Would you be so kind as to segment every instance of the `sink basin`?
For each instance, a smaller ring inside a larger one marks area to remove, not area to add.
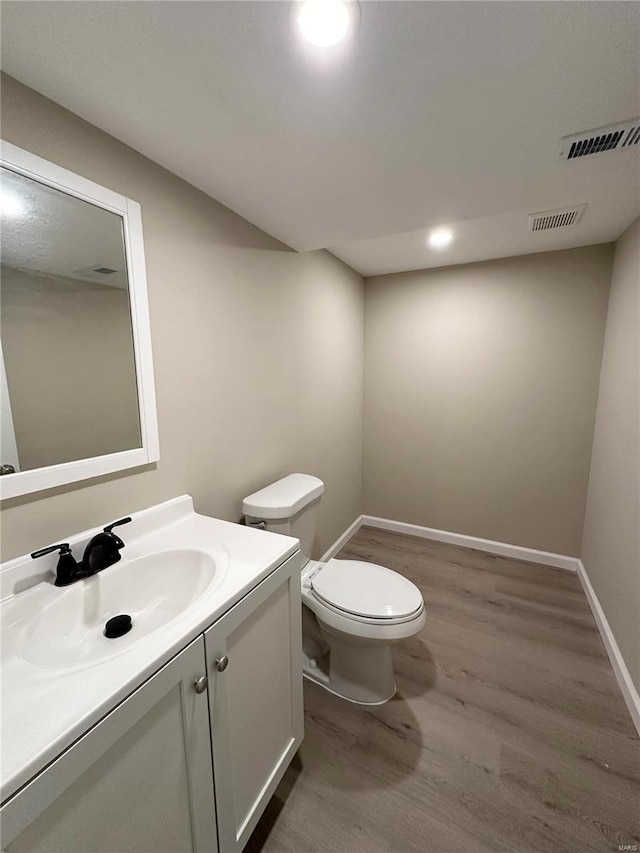
[[[87,579],[79,581],[64,589],[56,590],[57,595],[26,627],[18,644],[19,655],[34,664],[63,666],[94,662],[126,650],[181,615],[217,582],[221,581],[225,571],[210,555],[202,551],[185,549],[160,552],[129,561],[122,561]],[[121,614],[130,615],[132,622],[132,629],[122,636],[109,639],[103,633],[107,620]]]

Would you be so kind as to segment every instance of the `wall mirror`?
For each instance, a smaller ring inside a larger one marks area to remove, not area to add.
[[[0,497],[8,498],[158,461],[159,450],[140,205],[135,202],[3,141],[0,152],[0,394]]]

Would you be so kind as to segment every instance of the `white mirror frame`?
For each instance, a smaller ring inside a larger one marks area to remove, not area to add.
[[[158,431],[145,265],[141,210],[138,203],[0,139],[0,164],[18,173],[116,214],[122,217],[126,257],[138,396],[140,426],[142,447],[134,449],[0,476],[0,499],[7,499],[155,462],[159,459]]]

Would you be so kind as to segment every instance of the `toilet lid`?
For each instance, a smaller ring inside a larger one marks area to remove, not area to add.
[[[355,615],[373,618],[399,618],[413,614],[421,608],[423,601],[420,591],[413,583],[392,570],[376,564],[349,560],[331,560],[313,576],[311,584],[314,592],[319,598],[340,609]]]

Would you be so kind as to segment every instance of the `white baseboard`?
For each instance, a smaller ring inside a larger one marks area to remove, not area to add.
[[[362,515],[360,526],[369,526],[470,548],[498,555],[541,564],[571,571],[577,571],[578,559],[571,556],[553,553],[486,539],[421,526],[367,515]]]
[[[594,590],[582,561],[578,560],[577,573],[593,615],[607,653],[615,676],[636,729],[640,736],[640,696],[632,680],[629,672],[603,609]]]
[[[327,561],[336,555],[341,549],[357,532],[362,525],[363,516],[361,514],[341,535],[333,544],[322,556],[320,559],[321,563]]]

